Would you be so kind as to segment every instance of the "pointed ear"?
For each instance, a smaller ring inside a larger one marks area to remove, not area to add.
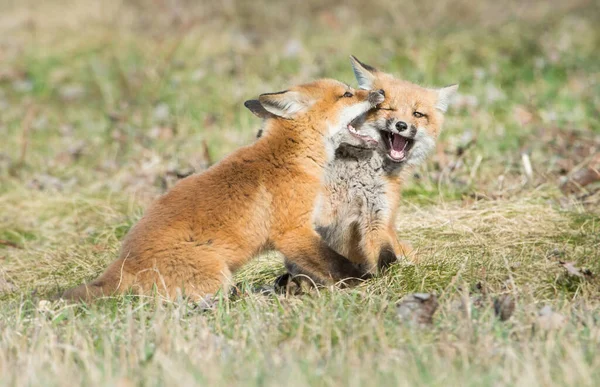
[[[274,115],[268,112],[262,105],[259,100],[248,100],[244,102],[244,106],[248,109],[256,116],[259,118],[264,119],[272,118],[275,116]]]
[[[459,86],[458,84],[453,84],[455,85],[448,86],[437,90],[438,95],[438,99],[435,107],[439,110],[444,113],[446,112],[451,101],[457,91]]]
[[[358,83],[360,89],[369,90],[373,88],[373,84],[375,79],[375,74],[379,71],[371,66],[363,63],[358,60],[355,56],[351,55],[350,58],[354,73]]]
[[[283,92],[261,94],[258,101],[267,112],[275,116],[288,119],[292,119],[297,114],[305,110],[311,105],[311,101],[301,94],[295,91],[281,91]]]

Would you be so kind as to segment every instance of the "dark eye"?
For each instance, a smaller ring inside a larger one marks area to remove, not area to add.
[[[344,99],[345,98],[349,98],[353,97],[353,94],[351,92],[347,92],[343,94]]]
[[[421,118],[425,116],[426,115],[417,111],[415,111],[414,113],[413,111],[413,116],[417,118]]]

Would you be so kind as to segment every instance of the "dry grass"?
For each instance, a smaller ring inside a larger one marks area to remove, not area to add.
[[[600,68],[597,60],[600,11],[592,1],[502,2],[413,2],[378,0],[365,7],[361,1],[223,2],[165,1],[2,1],[0,12],[0,264],[0,385],[168,385],[370,385],[595,385],[600,378],[600,314],[600,192],[597,184],[577,188],[567,197],[559,189],[560,183],[597,156],[600,146]],[[399,263],[387,273],[352,289],[326,289],[292,298],[252,291],[269,284],[284,270],[278,254],[260,257],[235,275],[244,293],[204,311],[183,302],[164,303],[148,298],[121,297],[85,307],[42,302],[57,291],[95,277],[117,255],[120,240],[151,200],[174,184],[178,175],[200,170],[253,138],[259,124],[241,105],[245,99],[315,77],[328,76],[354,82],[346,57],[350,54],[408,79],[433,86],[461,82],[461,95],[452,106],[439,148],[429,164],[418,170],[405,189],[397,224],[399,235],[413,244],[421,261],[417,264]],[[413,328],[397,315],[395,305],[405,294],[416,292],[436,292],[440,305],[431,327]],[[517,303],[511,318],[502,322],[494,313],[494,300],[509,296]]]

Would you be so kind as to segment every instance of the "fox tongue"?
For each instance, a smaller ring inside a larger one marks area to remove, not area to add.
[[[407,139],[397,134],[393,133],[391,143],[390,156],[394,159],[399,160],[404,158],[405,154],[404,150],[407,144]]]

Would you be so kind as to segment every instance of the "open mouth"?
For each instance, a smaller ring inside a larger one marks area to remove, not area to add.
[[[388,152],[388,156],[392,161],[397,162],[404,162],[407,158],[410,150],[414,144],[414,140],[409,138],[404,137],[398,134],[386,131],[383,134],[389,147]]]
[[[377,145],[378,141],[370,136],[359,133],[354,126],[351,123],[347,125],[347,128],[351,135],[368,145]]]

